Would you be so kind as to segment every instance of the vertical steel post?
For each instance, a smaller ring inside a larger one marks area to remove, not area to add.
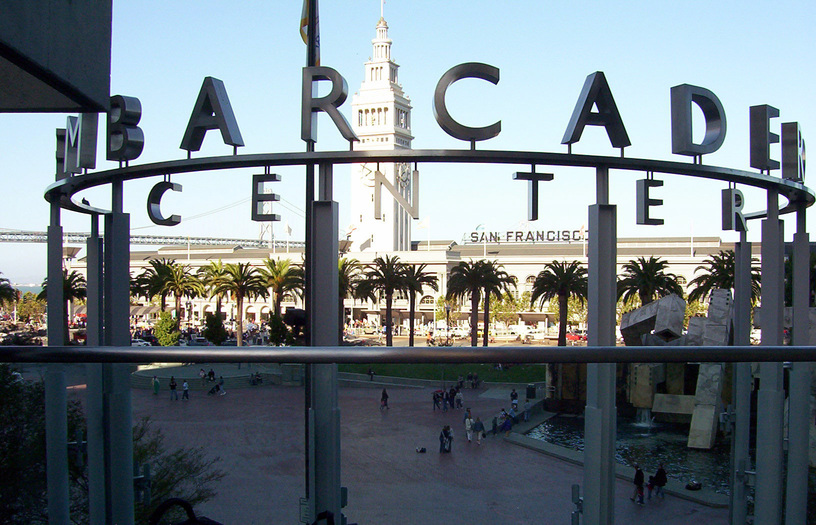
[[[757,400],[756,482],[755,493],[755,521],[764,525],[781,524],[782,503],[783,424],[783,411],[784,395],[782,362],[760,364],[760,388]],[[767,218],[762,223],[761,297],[762,301],[761,324],[763,346],[773,346],[782,344],[783,314],[783,229],[778,213],[778,191],[773,188],[767,190]]]
[[[309,163],[306,167],[305,194],[305,203],[304,262],[304,308],[306,315],[305,345],[310,347],[313,343],[311,332],[313,315],[313,309],[310,297],[310,291],[312,287],[313,257],[311,252],[313,244],[312,239],[312,223],[311,210],[314,199],[314,165]],[[312,402],[311,397],[311,365],[306,364],[304,378],[305,386],[304,402],[305,478],[305,497],[310,499],[313,481],[310,477],[312,468],[311,459],[314,455],[310,448],[312,446],[311,439],[312,418],[311,413]],[[306,67],[316,66],[318,61],[318,42],[317,31],[318,25],[317,6],[317,0],[307,0],[307,56]],[[306,152],[315,152],[315,142],[307,141]]]
[[[47,457],[47,491],[49,524],[60,524],[69,523],[69,489],[67,443],[67,403],[64,364],[52,363],[46,366],[45,392],[46,451]],[[65,323],[65,304],[63,282],[62,255],[62,240],[63,234],[60,222],[60,206],[56,201],[50,204],[51,220],[47,233],[47,314],[47,334],[49,346],[61,346],[66,344]]]
[[[733,428],[731,458],[731,492],[729,510],[731,525],[745,525],[747,518],[747,489],[745,471],[750,469],[750,451],[749,453],[751,394],[752,384],[750,363],[735,363],[733,398],[735,422]],[[751,285],[751,244],[746,239],[746,231],[740,234],[740,240],[735,247],[735,287],[734,310],[734,344],[739,345],[750,345]]]
[[[106,521],[105,434],[103,424],[103,365],[99,363],[90,363],[86,365],[87,396],[86,400],[87,438],[89,496],[89,525],[105,525]],[[87,241],[87,345],[100,347],[103,343],[103,296],[102,289],[104,280],[103,271],[103,246],[99,231],[99,217],[92,214],[91,221],[91,234]]]
[[[811,363],[797,362],[791,365],[789,380],[789,390],[788,455],[785,512],[785,525],[806,525],[807,515],[808,464]],[[809,340],[810,264],[810,253],[809,236],[806,230],[804,204],[797,207],[797,230],[794,236],[792,265],[793,271],[793,344],[797,346],[805,346],[810,344]]]
[[[105,435],[106,496],[109,521],[118,525],[132,525],[134,520],[133,461],[131,396],[129,380],[130,372],[128,364],[104,364],[103,369],[103,412]],[[129,215],[123,212],[123,185],[121,181],[112,183],[112,213],[106,216],[105,225],[104,281],[105,301],[105,344],[111,346],[130,346],[129,320],[130,309],[129,302]]]
[[[616,364],[587,364],[587,404],[585,410],[584,489],[584,518],[587,523],[602,525],[614,524],[616,411],[615,396]],[[608,204],[608,167],[598,167],[596,178],[598,203],[589,207],[589,230],[592,234],[589,239],[588,256],[588,345],[593,346],[615,345],[616,267],[616,206]]]
[[[338,402],[337,364],[316,364],[311,366],[311,393],[313,426],[310,440],[314,447],[314,465],[312,470],[314,477],[314,507],[316,514],[329,510],[339,523],[341,508],[340,461],[340,413]],[[312,241],[314,245],[311,301],[313,314],[311,321],[313,343],[318,346],[338,345],[339,319],[337,306],[339,299],[338,265],[339,205],[335,202],[321,199],[312,203],[313,222]]]

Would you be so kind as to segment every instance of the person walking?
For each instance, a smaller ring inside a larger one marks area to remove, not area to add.
[[[374,376],[375,374],[373,370],[373,368],[369,367],[368,372],[367,372],[369,376],[370,379],[368,380],[373,381]]]
[[[644,505],[644,474],[637,463],[634,465],[635,473],[633,481],[634,485],[634,489],[633,494],[629,499],[634,502],[637,497],[637,504]]]
[[[381,403],[380,410],[389,409],[388,403],[388,399],[389,397],[386,389],[384,388],[383,388],[381,396]]]
[[[440,453],[450,453],[452,448],[453,433],[449,425],[445,425],[442,430],[439,437],[440,443]]]
[[[224,388],[224,381],[223,376],[219,376],[219,380],[217,384],[219,387],[219,395],[223,396],[227,393],[225,389]]]
[[[438,409],[441,410],[442,408],[440,404],[440,400],[441,394],[437,393],[439,392],[434,392],[432,396],[433,404],[433,409],[434,411]]]
[[[474,422],[472,418],[468,415],[465,420],[464,423],[465,430],[468,443],[470,443],[472,439],[472,429]]]
[[[157,376],[154,375],[152,381],[153,395],[158,395],[160,388],[159,380],[158,380]]]
[[[169,383],[170,393],[170,399],[173,400],[178,400],[177,388],[177,384],[175,379],[172,375]]]
[[[207,374],[206,373],[203,368],[200,368],[199,375],[201,382],[201,383],[203,387],[206,383]]]
[[[182,400],[186,400],[185,399],[189,401],[189,385],[186,379],[183,381],[182,388],[182,392],[183,390],[182,396]]]
[[[524,422],[528,422],[530,418],[531,404],[529,400],[530,399],[525,399],[525,402],[523,406],[524,411],[523,414],[523,420]]]
[[[654,476],[651,483],[648,486],[648,495],[647,499],[651,500],[653,487],[654,489],[655,497],[665,498],[664,490],[663,489],[667,482],[667,474],[662,463],[661,463]]]
[[[477,445],[480,445],[481,440],[484,436],[485,428],[479,417],[478,416],[472,426],[472,430],[476,435]]]
[[[456,390],[455,398],[456,408],[460,409],[463,408],[463,394],[460,388]]]

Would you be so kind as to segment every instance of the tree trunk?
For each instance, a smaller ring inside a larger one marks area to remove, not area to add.
[[[558,346],[566,346],[567,317],[568,315],[568,296],[565,294],[558,294],[559,306],[559,325]]]
[[[414,330],[415,302],[415,293],[410,291],[409,296],[409,316],[410,314],[409,323],[409,347],[414,347]]]
[[[274,293],[274,311],[276,316],[281,317],[281,312],[282,294],[278,293]]]
[[[478,343],[478,337],[477,333],[478,325],[478,308],[480,297],[480,292],[477,288],[471,295],[471,313],[470,317],[471,329],[471,346],[476,347]]]
[[[239,295],[236,297],[237,309],[237,345],[238,347],[242,346],[243,336],[243,320],[242,315],[243,301],[243,297]]]
[[[393,292],[386,292],[386,320],[385,324],[386,328],[386,346],[393,346],[392,327],[393,322],[392,319],[392,308]]]
[[[490,308],[489,303],[490,296],[486,294],[485,301],[483,320],[483,346],[487,348],[489,340],[488,332]]]

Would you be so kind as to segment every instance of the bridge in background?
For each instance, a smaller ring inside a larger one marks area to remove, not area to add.
[[[233,246],[237,245],[258,248],[273,247],[269,240],[255,239],[180,236],[141,235],[130,235],[130,245],[191,246]],[[13,243],[47,243],[47,232],[21,231],[0,231],[0,242]],[[91,233],[83,232],[65,232],[63,236],[63,242],[69,244],[84,244]],[[302,248],[304,243],[300,241],[295,242],[289,241],[289,247]],[[277,240],[272,241],[276,247],[286,247],[286,241]]]

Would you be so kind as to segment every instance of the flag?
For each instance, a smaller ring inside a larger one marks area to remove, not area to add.
[[[303,0],[303,4],[300,25],[300,32],[302,39],[305,44],[309,45],[308,31],[309,23],[309,7],[310,1],[314,1],[315,13],[315,37],[314,41],[315,49],[315,66],[320,66],[320,42],[319,19],[319,12],[317,6],[317,0]]]
[[[418,222],[416,227],[419,229],[424,229],[429,227],[430,223],[430,218],[431,217],[427,216]]]
[[[288,222],[286,222],[285,227],[286,232],[288,236],[291,236],[292,232],[292,229]]]

